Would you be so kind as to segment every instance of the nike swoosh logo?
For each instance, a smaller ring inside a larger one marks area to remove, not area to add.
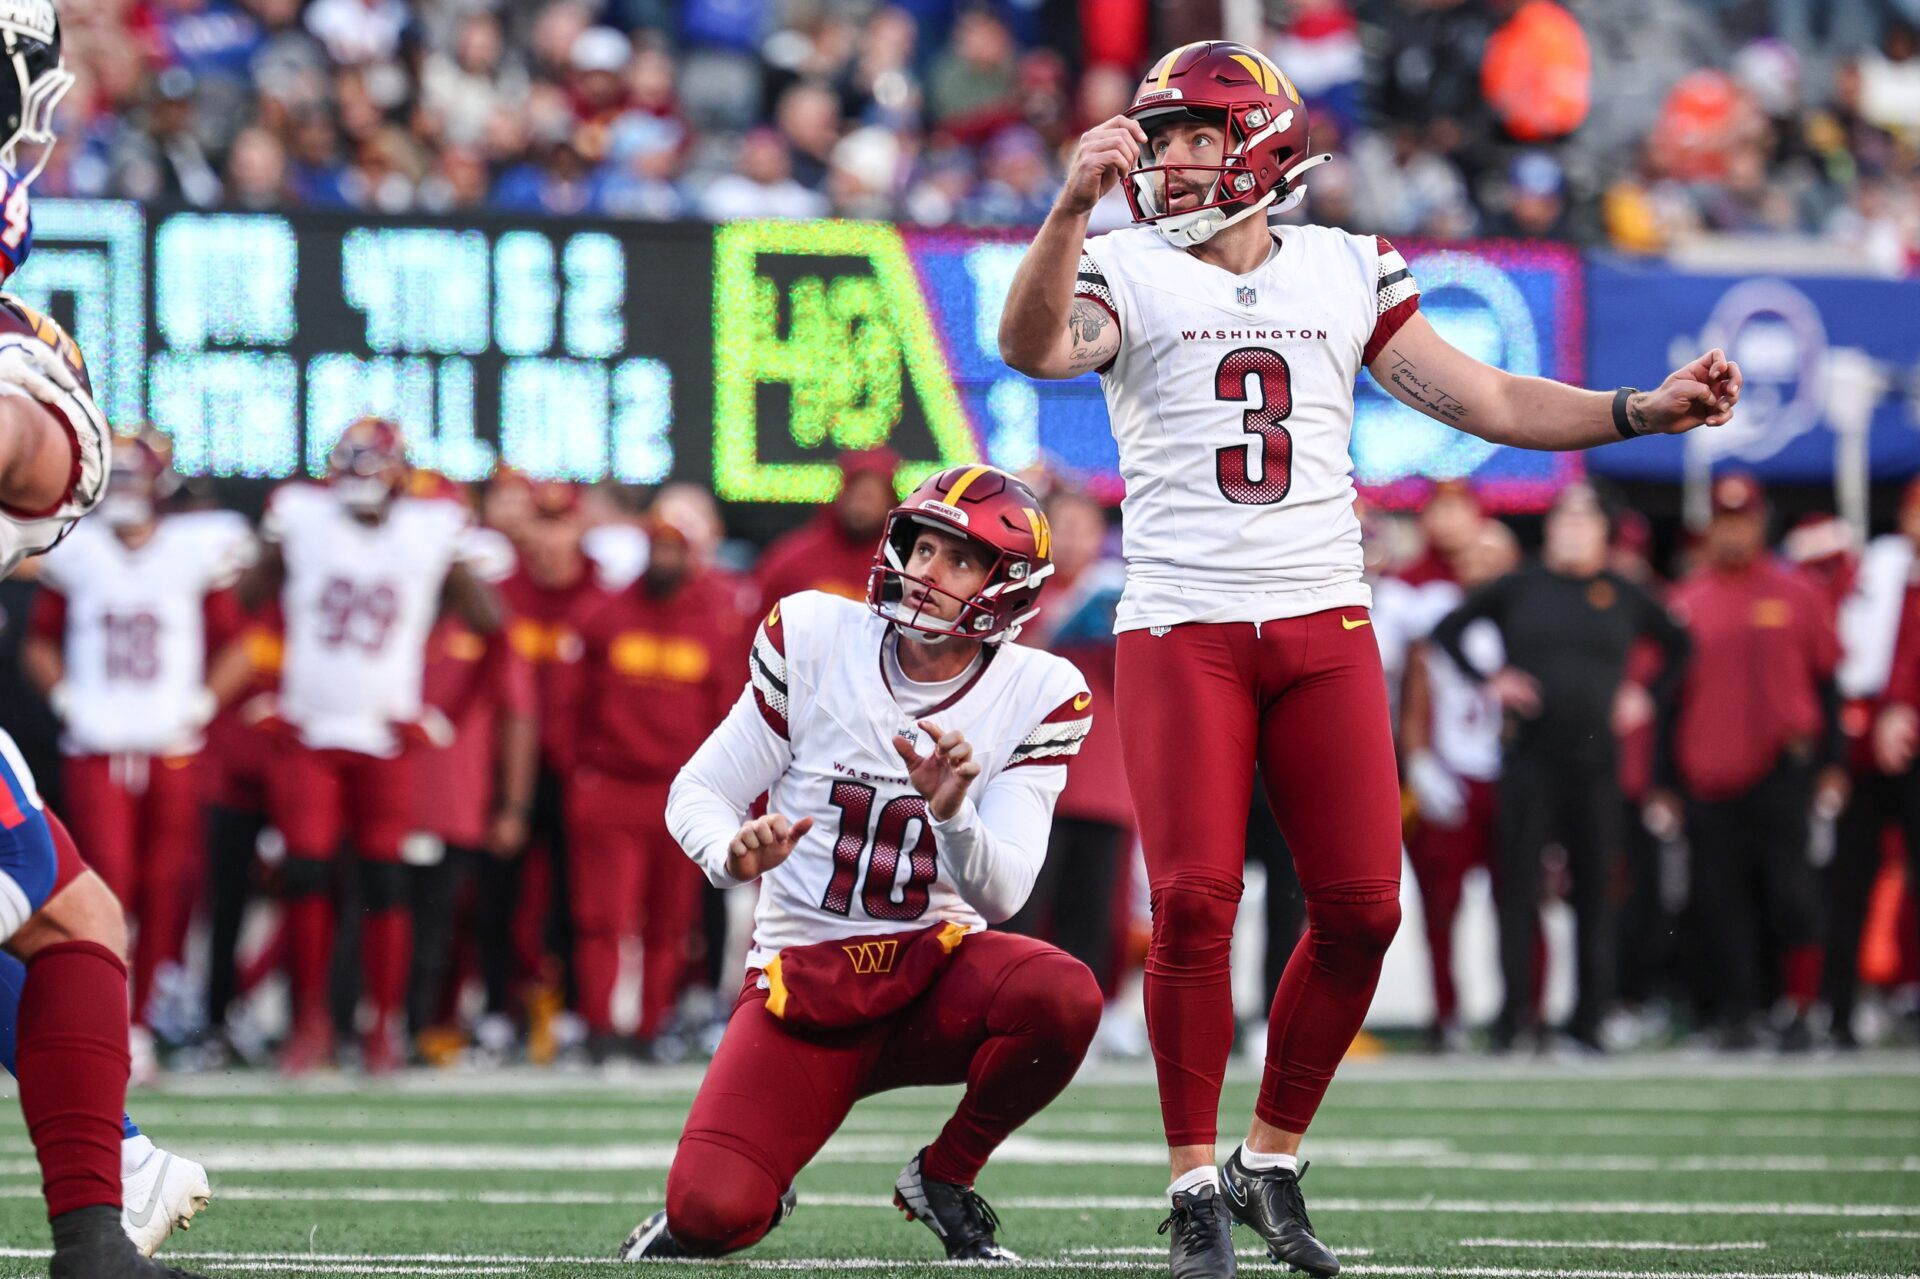
[[[1239,1192],[1240,1188],[1232,1177],[1224,1179],[1228,1197],[1237,1205],[1244,1208],[1248,1205],[1249,1200],[1243,1192]]]
[[[1350,619],[1343,615],[1341,618],[1341,622],[1344,629],[1349,631],[1370,625],[1370,619],[1364,618],[1356,620]]]
[[[173,1160],[173,1155],[167,1154],[153,1185],[148,1201],[140,1211],[129,1214],[129,1221],[136,1228],[143,1228],[151,1221],[159,1202],[167,1173]]]

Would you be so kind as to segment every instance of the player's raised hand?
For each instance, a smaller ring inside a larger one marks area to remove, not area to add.
[[[1740,368],[1717,347],[1670,374],[1658,388],[1631,396],[1626,409],[1631,426],[1640,434],[1680,434],[1700,426],[1719,426],[1730,420],[1744,384]]]
[[[957,813],[973,780],[981,774],[982,766],[973,756],[972,748],[959,730],[944,731],[930,719],[917,722],[933,744],[927,755],[919,756],[906,736],[896,735],[893,740],[895,748],[908,768],[910,782],[928,803],[929,810],[935,820],[948,820]]]
[[[770,813],[748,821],[729,843],[727,869],[732,878],[743,881],[753,879],[772,870],[786,860],[800,840],[813,827],[814,819],[808,816],[794,823],[781,814]]]
[[[1068,211],[1079,215],[1089,212],[1116,182],[1121,181],[1139,162],[1141,151],[1147,143],[1146,133],[1137,122],[1125,115],[1117,115],[1083,133],[1078,143],[1058,202]]]

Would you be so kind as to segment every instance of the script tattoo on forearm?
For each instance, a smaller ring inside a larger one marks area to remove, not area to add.
[[[1468,417],[1468,407],[1457,398],[1419,376],[1417,368],[1396,350],[1390,350],[1392,362],[1389,368],[1389,380],[1403,391],[1412,402],[1433,415],[1451,424],[1458,425]]]
[[[1105,363],[1111,354],[1103,349],[1103,340],[1114,322],[1110,313],[1098,303],[1084,298],[1075,300],[1070,307],[1069,324],[1071,343],[1068,366],[1076,373],[1081,373]]]

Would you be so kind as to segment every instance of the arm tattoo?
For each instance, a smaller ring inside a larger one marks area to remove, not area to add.
[[[1110,313],[1098,303],[1087,299],[1076,299],[1071,305],[1069,317],[1069,330],[1071,341],[1069,367],[1077,375],[1107,362],[1109,355],[1098,348],[1114,322]]]
[[[1468,415],[1467,406],[1458,399],[1419,376],[1416,367],[1396,350],[1390,350],[1389,380],[1403,391],[1411,402],[1437,418],[1456,426],[1464,422]]]

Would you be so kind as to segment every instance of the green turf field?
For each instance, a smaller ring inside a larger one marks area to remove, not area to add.
[[[1348,1065],[1309,1139],[1307,1192],[1317,1228],[1357,1275],[1500,1277],[1920,1275],[1920,1058],[1910,1053],[1839,1061],[1720,1060],[1689,1056],[1637,1057],[1614,1063],[1505,1063],[1397,1058]],[[135,1114],[162,1144],[208,1163],[216,1192],[212,1210],[165,1254],[212,1275],[600,1276],[623,1270],[609,1256],[632,1224],[656,1205],[696,1073],[677,1071],[606,1080],[540,1074],[419,1076],[367,1090],[338,1078],[295,1087],[261,1075],[190,1079],[134,1099]],[[1004,1149],[979,1184],[1004,1219],[1002,1238],[1042,1274],[1164,1274],[1162,1150],[1150,1077],[1135,1067],[1093,1070]],[[926,1090],[870,1100],[799,1180],[800,1209],[787,1224],[727,1268],[868,1276],[936,1274],[934,1237],[889,1207],[892,1177],[936,1129],[954,1092]],[[43,1275],[44,1228],[30,1148],[11,1101],[0,1114],[0,1277]],[[1243,1070],[1228,1089],[1226,1128],[1245,1119],[1253,1085]],[[1275,1273],[1239,1231],[1245,1274]],[[650,1267],[659,1276],[711,1269]]]

